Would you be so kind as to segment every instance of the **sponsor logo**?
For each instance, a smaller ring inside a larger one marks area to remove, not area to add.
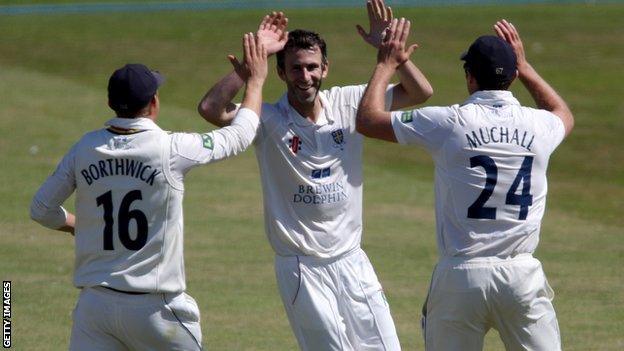
[[[302,140],[297,136],[296,135],[289,139],[289,147],[294,154],[297,154],[298,151],[301,150]]]
[[[203,147],[208,149],[213,150],[214,144],[212,137],[208,134],[202,134],[203,146]]]
[[[319,179],[323,178],[328,177],[331,175],[331,171],[330,168],[326,168],[322,169],[316,169],[312,170],[311,175],[312,178],[315,179]]]
[[[413,121],[412,112],[410,111],[406,111],[402,113],[400,118],[402,123],[408,123]]]
[[[299,185],[297,190],[293,195],[293,203],[307,205],[323,205],[339,203],[346,201],[348,197],[343,181],[340,181],[332,183],[315,185]]]
[[[498,75],[502,75],[504,71],[504,68],[500,67],[499,67],[495,69],[496,74]]]

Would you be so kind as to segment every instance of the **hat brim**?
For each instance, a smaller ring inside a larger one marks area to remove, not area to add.
[[[460,60],[466,61],[468,55],[468,51],[463,52],[460,56]]]

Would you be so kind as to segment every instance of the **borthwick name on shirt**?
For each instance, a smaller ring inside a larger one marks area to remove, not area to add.
[[[121,158],[117,159],[111,159],[101,160],[96,163],[91,164],[80,172],[84,178],[88,185],[101,178],[111,176],[119,176],[117,175],[127,176],[139,179],[152,186],[155,178],[155,177],[162,172],[153,167],[140,161],[130,159]]]

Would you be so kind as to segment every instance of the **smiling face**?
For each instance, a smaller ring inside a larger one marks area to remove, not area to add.
[[[308,110],[314,106],[317,100],[322,81],[327,75],[328,69],[328,65],[323,63],[322,53],[318,46],[314,46],[308,49],[290,49],[285,52],[283,68],[278,67],[278,73],[280,77],[286,84],[289,103],[296,109]]]

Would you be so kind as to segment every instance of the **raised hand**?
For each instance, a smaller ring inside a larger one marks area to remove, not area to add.
[[[252,81],[260,83],[264,82],[268,74],[267,51],[261,39],[257,36],[254,37],[254,33],[248,33],[243,36],[244,59],[244,65],[248,72],[248,83]]]
[[[508,42],[512,47],[516,55],[517,59],[517,66],[520,71],[527,63],[522,41],[516,29],[513,24],[504,19],[499,22],[498,20],[494,26],[494,29],[497,35],[502,39]]]
[[[408,47],[406,47],[407,38],[409,37],[409,33],[411,22],[402,17],[401,19],[393,19],[389,27],[385,32],[384,38],[379,49],[377,62],[381,64],[387,65],[395,69],[402,64],[409,60],[412,53],[418,48],[418,44],[413,44]]]
[[[271,55],[283,49],[287,41],[288,34],[285,30],[288,23],[288,19],[283,12],[272,12],[272,13],[264,17],[260,24],[256,34],[266,48],[268,55]]]
[[[383,0],[367,0],[367,9],[369,20],[369,33],[366,33],[364,29],[360,25],[356,25],[357,30],[364,40],[375,48],[379,48],[382,42],[384,32],[391,22],[393,18],[392,9],[388,6],[385,5]]]

